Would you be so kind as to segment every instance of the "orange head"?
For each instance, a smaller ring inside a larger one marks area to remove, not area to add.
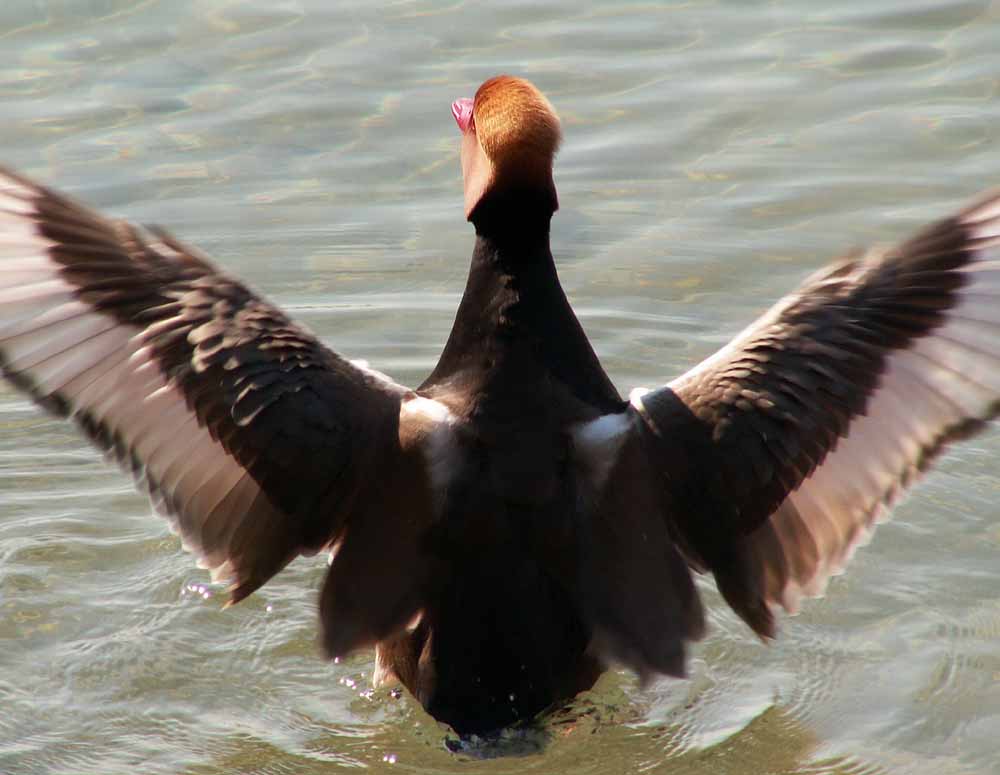
[[[465,193],[465,214],[471,221],[474,209],[486,195],[494,192],[519,190],[539,192],[550,198],[553,212],[558,206],[552,175],[552,165],[560,140],[560,123],[553,107],[541,92],[526,80],[502,74],[488,80],[479,87],[474,99],[464,98],[453,102],[452,112],[463,134],[461,158]]]

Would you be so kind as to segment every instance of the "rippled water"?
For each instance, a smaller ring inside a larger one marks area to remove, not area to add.
[[[168,226],[289,309],[335,347],[413,384],[431,368],[447,333],[464,280],[473,235],[462,217],[456,131],[448,107],[489,75],[508,70],[535,79],[563,115],[566,140],[556,168],[562,208],[554,222],[554,247],[564,284],[602,358],[621,389],[663,381],[709,353],[824,260],[854,245],[895,238],[1000,180],[1000,11],[995,3],[859,0],[825,6],[814,2],[469,3],[428,0],[389,3],[108,0],[0,3],[0,159],[116,214]],[[4,385],[0,390],[0,773],[323,773],[361,766],[400,772],[1000,773],[1000,432],[954,449],[821,600],[809,602],[771,647],[758,643],[705,582],[711,632],[694,650],[690,681],[661,681],[641,692],[626,673],[610,673],[571,710],[548,722],[546,740],[506,741],[497,760],[479,761],[445,750],[445,733],[411,699],[369,694],[370,653],[336,665],[320,661],[314,641],[314,599],[324,563],[300,560],[247,602],[230,610],[124,476],[105,464],[65,425],[46,419]]]

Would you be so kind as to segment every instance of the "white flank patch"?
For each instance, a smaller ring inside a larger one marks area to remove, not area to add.
[[[410,416],[425,418],[435,423],[444,423],[451,424],[455,423],[455,418],[447,406],[437,401],[417,395],[403,402],[400,411],[401,417]]]
[[[449,484],[459,467],[459,451],[454,429],[456,419],[447,406],[437,401],[419,396],[415,396],[402,403],[400,411],[400,423],[414,422],[431,425],[424,439],[422,447],[429,475],[436,508],[440,511],[443,506]]]
[[[573,426],[571,433],[578,462],[583,464],[585,476],[590,487],[598,493],[602,490],[610,473],[617,462],[621,448],[632,427],[632,420],[628,411],[604,416]]]

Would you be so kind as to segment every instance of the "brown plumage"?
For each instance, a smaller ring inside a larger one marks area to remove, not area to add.
[[[589,685],[609,663],[622,662],[641,674],[684,675],[687,644],[704,633],[704,613],[691,572],[712,572],[726,601],[763,638],[775,634],[774,609],[795,610],[802,596],[819,594],[875,523],[947,443],[977,431],[997,412],[1000,382],[1000,194],[992,194],[896,247],[852,255],[813,276],[716,354],[668,384],[621,399],[601,367],[559,284],[549,245],[549,221],[557,206],[551,166],[559,143],[559,121],[547,100],[528,82],[501,75],[452,108],[461,129],[466,214],[477,232],[467,286],[442,356],[427,379],[415,390],[340,357],[251,290],[163,231],[147,233],[106,217],[13,173],[0,173],[0,364],[5,375],[46,409],[74,420],[86,435],[130,471],[214,578],[229,581],[232,603],[246,597],[298,555],[329,551],[333,558],[319,600],[321,640],[330,657],[376,644],[376,683],[400,679],[433,715],[464,733],[485,731],[526,719]]]

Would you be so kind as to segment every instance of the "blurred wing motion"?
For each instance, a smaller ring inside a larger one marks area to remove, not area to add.
[[[415,558],[396,545],[398,574],[412,574],[406,584],[394,583],[394,571],[369,569],[357,560],[374,541],[403,541],[411,530],[389,530],[384,521],[395,517],[390,495],[401,476],[409,482],[408,503],[414,526],[431,516],[419,446],[430,431],[427,412],[405,410],[413,402],[430,404],[375,373],[348,363],[247,288],[160,230],[152,241],[127,223],[107,220],[87,208],[14,174],[0,172],[0,361],[5,375],[51,412],[74,419],[87,436],[131,471],[213,576],[231,581],[231,603],[245,598],[294,558],[337,544],[341,570],[332,570],[322,597],[327,648],[338,654],[396,627],[415,612]],[[335,576],[356,573],[334,593]],[[412,420],[401,429],[401,413]],[[341,630],[330,629],[339,614]]]
[[[840,570],[857,544],[946,443],[973,432],[996,413],[1000,392],[1000,193],[995,192],[959,214],[933,225],[899,247],[850,257],[813,276],[712,357],[663,388],[633,394],[631,431],[642,439],[650,465],[656,470],[663,510],[674,539],[693,568],[712,571],[726,600],[762,636],[774,635],[773,604],[794,611],[800,596],[821,594],[830,575]]]

